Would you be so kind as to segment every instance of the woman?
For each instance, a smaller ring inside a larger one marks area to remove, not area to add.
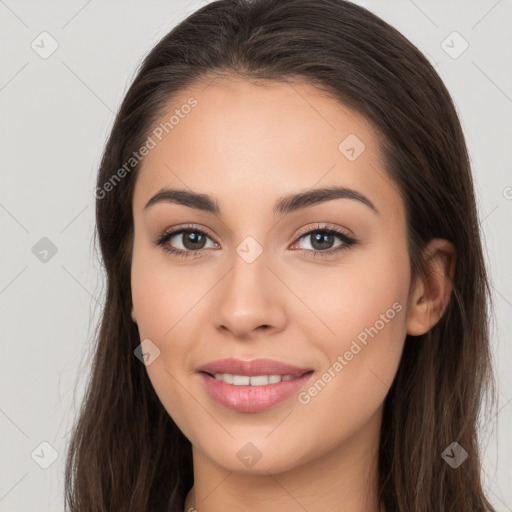
[[[492,388],[488,326],[489,287],[483,257],[470,165],[462,129],[449,93],[427,59],[395,29],[362,7],[340,0],[219,0],[200,8],[165,36],[145,59],[120,108],[104,152],[97,183],[97,231],[108,282],[91,381],[69,449],[66,472],[68,510],[199,511],[240,510],[261,511],[493,511],[482,490],[476,425],[483,392]]]

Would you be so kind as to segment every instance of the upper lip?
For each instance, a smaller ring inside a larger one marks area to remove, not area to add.
[[[308,368],[301,368],[275,360],[263,358],[250,360],[244,360],[231,358],[212,361],[197,368],[197,372],[204,372],[212,374],[221,373],[246,376],[271,375],[288,375],[299,376],[312,370]]]

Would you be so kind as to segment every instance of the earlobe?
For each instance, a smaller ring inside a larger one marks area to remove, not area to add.
[[[449,241],[441,239],[434,239],[429,243],[424,252],[425,276],[417,282],[410,303],[407,320],[407,333],[414,336],[418,336],[426,333],[440,320],[444,313],[450,299],[455,271],[456,252],[453,245]]]
[[[136,318],[133,306],[132,307],[131,312],[131,316],[134,323],[138,323],[136,321]]]

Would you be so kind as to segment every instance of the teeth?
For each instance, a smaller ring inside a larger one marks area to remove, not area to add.
[[[296,376],[288,375],[269,375],[249,376],[245,376],[229,374],[220,374],[215,374],[215,379],[220,380],[229,384],[240,386],[258,386],[278,383],[282,381],[288,381],[297,378]]]
[[[233,384],[236,385],[249,385],[250,383],[250,377],[248,376],[242,376],[234,375],[233,378]]]

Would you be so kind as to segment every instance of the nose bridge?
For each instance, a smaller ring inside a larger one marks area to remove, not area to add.
[[[271,265],[268,251],[255,238],[248,236],[235,249],[231,263],[231,268],[224,279],[224,283],[219,288],[215,303],[216,311],[215,315],[217,327],[224,326],[240,337],[261,326],[274,327],[279,327],[284,319],[284,309],[280,301],[276,283],[269,282],[275,278],[268,266]]]

